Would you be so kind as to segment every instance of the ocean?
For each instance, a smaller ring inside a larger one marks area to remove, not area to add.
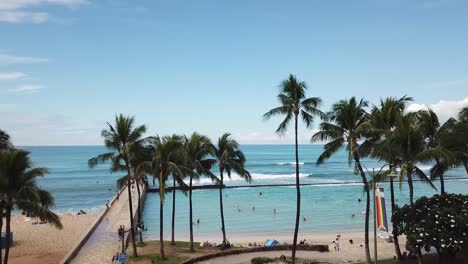
[[[300,179],[303,184],[315,184],[302,187],[302,206],[301,215],[308,220],[300,224],[301,232],[359,231],[363,229],[365,198],[359,176],[353,174],[353,165],[348,165],[347,154],[344,150],[338,153],[323,165],[317,167],[315,161],[322,151],[323,145],[299,145],[300,163]],[[106,201],[114,196],[117,190],[116,181],[124,173],[109,173],[109,165],[101,165],[94,169],[89,169],[87,165],[88,159],[107,151],[103,146],[62,146],[58,147],[23,147],[31,153],[34,166],[50,168],[50,173],[41,179],[39,184],[54,195],[56,205],[54,210],[60,213],[74,213],[80,210],[97,212],[105,207]],[[224,202],[226,229],[229,238],[229,233],[271,236],[278,234],[292,234],[294,227],[296,199],[295,186],[250,188],[248,183],[233,174],[231,179],[226,180],[227,186],[248,186],[224,190]],[[294,145],[242,145],[242,149],[247,157],[247,167],[253,178],[252,184],[295,184]],[[218,190],[194,190],[193,195],[194,220],[200,219],[200,223],[194,226],[195,237],[221,233]],[[145,238],[156,239],[159,234],[159,199],[157,194],[149,192],[144,209],[144,222],[148,229],[144,234]],[[188,237],[188,198],[179,190],[176,194],[176,237],[184,238]],[[468,176],[463,168],[457,168],[447,173],[446,192],[468,194]],[[168,193],[165,202],[165,235],[169,238],[171,221],[172,193]],[[408,186],[404,183],[395,183],[397,204],[402,205],[408,202]],[[415,187],[415,197],[437,193],[427,183],[416,182]],[[382,164],[374,160],[364,159],[361,163],[371,171],[380,169]],[[389,198],[389,183],[380,183]],[[208,179],[202,179],[196,184],[212,184]],[[422,165],[421,168],[427,172],[431,165]],[[387,198],[387,209],[390,216],[390,202]],[[434,185],[439,188],[439,182],[435,180]],[[461,177],[465,179],[452,179]]]

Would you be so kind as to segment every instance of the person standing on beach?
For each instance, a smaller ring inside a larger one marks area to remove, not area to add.
[[[109,202],[111,201],[107,200],[106,205],[107,208],[111,208],[109,206]]]

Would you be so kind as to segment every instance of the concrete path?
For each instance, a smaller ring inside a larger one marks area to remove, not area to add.
[[[125,225],[127,230],[130,226],[128,200],[128,192],[126,188],[120,195],[119,200],[117,200],[113,203],[101,222],[85,244],[71,262],[74,264],[90,264],[111,263],[112,257],[114,255],[121,250],[121,242],[119,242],[117,231],[120,225]],[[136,213],[138,196],[135,188],[132,192],[133,209]],[[131,246],[127,250],[127,254],[131,254]]]

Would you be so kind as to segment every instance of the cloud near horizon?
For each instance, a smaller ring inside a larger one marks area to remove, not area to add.
[[[9,72],[1,73],[0,71],[0,81],[11,80],[15,80],[23,78],[27,75],[21,72]]]
[[[41,58],[22,56],[18,56],[9,54],[5,52],[0,51],[0,65],[6,65],[23,64],[27,64],[42,63],[47,62],[50,60],[45,58]]]
[[[452,117],[457,117],[461,109],[468,106],[468,97],[458,101],[450,101],[440,100],[439,102],[432,104],[422,104],[414,103],[410,104],[407,108],[408,112],[413,112],[421,110],[426,110],[428,107],[434,111],[438,116],[440,121],[445,121]]]
[[[36,23],[43,23],[49,20],[51,18],[47,12],[43,12],[27,10],[26,9],[32,8],[47,4],[54,5],[58,5],[70,7],[78,6],[87,4],[91,3],[87,0],[0,0],[0,22],[13,23],[27,22]]]
[[[39,85],[21,85],[16,88],[8,90],[11,92],[31,92],[43,89],[47,88],[45,87],[47,86]]]

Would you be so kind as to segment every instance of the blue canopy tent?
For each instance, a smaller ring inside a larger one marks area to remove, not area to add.
[[[273,240],[270,239],[266,240],[266,241],[264,245],[266,247],[273,247],[279,245],[279,242],[277,240]]]

